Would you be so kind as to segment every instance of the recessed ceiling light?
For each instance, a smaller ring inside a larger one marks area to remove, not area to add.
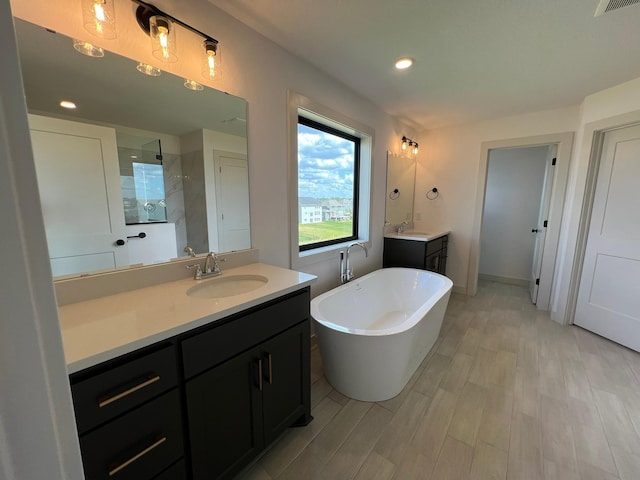
[[[60,106],[67,109],[74,109],[76,108],[76,104],[70,101],[66,101],[66,100],[60,102]]]
[[[408,57],[403,57],[396,60],[395,67],[396,69],[403,70],[408,68],[411,67],[414,61],[412,58]]]

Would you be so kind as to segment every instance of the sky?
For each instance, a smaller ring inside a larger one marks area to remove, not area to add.
[[[298,193],[300,197],[326,198],[353,198],[354,143],[334,135],[317,130],[302,124],[298,124]]]

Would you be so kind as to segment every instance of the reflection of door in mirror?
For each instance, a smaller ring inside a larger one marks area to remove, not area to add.
[[[387,177],[386,210],[385,221],[389,224],[394,225],[398,225],[404,222],[413,222],[413,209],[415,182],[415,159],[398,155],[388,152],[387,159]]]
[[[216,189],[218,221],[218,250],[223,251],[229,251],[250,248],[250,226],[248,180],[248,167],[246,155],[238,154],[230,152],[214,151],[214,160],[216,167]]]
[[[129,263],[128,252],[124,246],[117,245],[116,240],[126,238],[118,169],[115,131],[110,128],[38,116],[30,114],[29,119],[35,163],[53,274],[60,275],[118,267]]]

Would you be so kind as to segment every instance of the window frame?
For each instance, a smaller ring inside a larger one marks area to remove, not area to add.
[[[298,237],[298,248],[300,252],[308,251],[356,240],[360,237],[358,236],[359,216],[359,205],[360,175],[361,138],[356,136],[309,118],[301,114],[298,114],[298,123],[316,130],[336,136],[353,142],[354,146],[354,164],[353,173],[354,177],[353,190],[353,197],[352,228],[350,236],[344,237],[301,245],[300,246]],[[298,226],[300,223],[301,218],[298,218]],[[299,165],[296,173],[299,175]]]
[[[289,234],[290,268],[303,269],[317,263],[335,259],[338,251],[342,250],[354,240],[371,247],[372,205],[373,156],[375,137],[375,130],[371,127],[295,92],[288,90],[287,95],[288,106],[287,117],[288,160]],[[356,137],[360,139],[359,183],[358,194],[358,227],[357,238],[326,246],[303,251],[299,251],[298,204],[298,119],[300,115]]]

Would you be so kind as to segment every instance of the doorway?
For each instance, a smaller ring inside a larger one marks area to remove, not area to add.
[[[481,239],[490,151],[494,150],[557,145],[555,170],[549,191],[549,205],[540,272],[536,305],[538,309],[548,310],[551,296],[562,213],[563,209],[573,137],[573,132],[561,133],[489,142],[482,143],[482,147],[474,213],[474,228],[472,236],[467,283],[467,294],[472,296],[476,294],[480,263]]]
[[[526,147],[493,149],[489,153],[481,238],[479,268],[479,276],[484,279],[524,286],[529,286],[532,303],[537,304],[538,284],[542,262],[550,193],[555,169],[556,144]]]

